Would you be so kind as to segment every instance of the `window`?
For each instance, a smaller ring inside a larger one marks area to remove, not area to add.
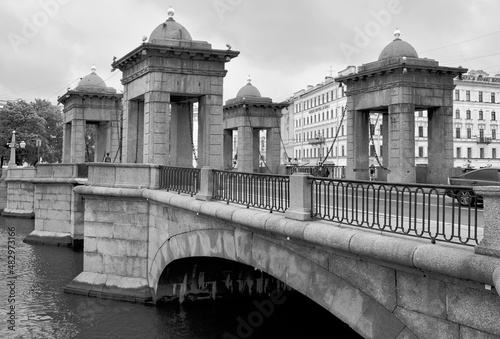
[[[383,147],[381,144],[379,150],[379,154],[382,158],[383,154]]]
[[[491,94],[491,103],[495,103],[495,98],[496,100],[495,95],[495,94],[493,91]]]
[[[479,136],[480,140],[483,140],[484,138],[484,130],[485,129],[481,128],[479,130]]]
[[[420,146],[418,150],[418,157],[420,157],[420,158],[424,157],[424,148]]]
[[[370,127],[370,135],[373,135],[371,136],[375,135],[375,124],[372,124],[371,122]]]
[[[483,92],[481,91],[479,91],[479,102],[483,102]]]
[[[467,150],[467,158],[472,158],[472,148],[468,147]]]
[[[370,145],[370,156],[374,157],[375,155],[376,157],[376,150],[375,145]]]
[[[424,135],[423,126],[419,126],[418,129],[418,136],[420,137],[424,137]]]
[[[341,150],[341,156],[345,156],[345,147],[346,146],[342,145]]]
[[[458,90],[455,90],[455,100],[458,101],[460,100],[460,90],[456,89]]]
[[[466,119],[471,119],[471,111],[470,110],[466,110]]]
[[[458,147],[456,149],[456,158],[461,158],[461,149],[462,148]]]
[[[455,117],[456,119],[460,119],[460,111],[458,108],[455,112]]]
[[[495,159],[497,158],[497,153],[496,155],[497,151],[496,153],[496,148],[493,148],[492,151],[492,158]]]
[[[471,128],[467,128],[467,138],[470,139],[471,137]]]
[[[482,160],[484,157],[484,148],[480,148],[479,150],[480,152],[480,156],[479,156]]]
[[[483,112],[481,109],[479,112],[479,120],[483,120]]]
[[[466,101],[470,101],[470,92],[468,89],[466,92]]]
[[[493,128],[491,132],[491,136],[492,140],[496,140],[496,129]]]
[[[491,119],[492,121],[496,121],[496,113],[497,112],[493,111],[491,113]]]
[[[456,129],[456,133],[455,138],[460,139],[461,137],[461,131],[460,127],[457,127]]]
[[[418,117],[423,117],[423,111],[418,111]]]

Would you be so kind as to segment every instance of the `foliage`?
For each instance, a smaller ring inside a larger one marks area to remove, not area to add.
[[[61,110],[46,100],[36,99],[35,102],[28,103],[23,100],[19,100],[8,102],[0,111],[0,143],[5,147],[0,147],[0,156],[3,156],[7,163],[10,156],[10,147],[6,144],[11,142],[12,132],[16,131],[16,144],[20,145],[23,140],[27,144],[24,149],[18,148],[16,151],[16,162],[20,165],[23,161],[33,165],[38,160],[38,151],[42,162],[51,162],[49,163],[61,162],[62,154],[62,137],[63,131]],[[41,140],[41,146],[37,148],[36,139]]]

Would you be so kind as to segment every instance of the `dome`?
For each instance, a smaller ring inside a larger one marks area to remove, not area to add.
[[[91,73],[81,79],[75,90],[83,90],[87,91],[92,90],[104,90],[107,88],[105,83],[104,80],[95,73],[96,69],[94,65],[91,69],[92,71]]]
[[[236,96],[238,98],[256,97],[260,99],[261,95],[259,91],[256,87],[251,84],[251,80],[250,77],[247,79],[248,83],[239,90]]]
[[[165,40],[185,40],[192,41],[192,38],[189,32],[180,24],[176,22],[173,18],[173,16],[175,13],[174,9],[171,6],[168,11],[169,18],[163,23],[156,27],[154,31],[150,34],[149,42],[155,44],[165,44]]]
[[[378,60],[380,61],[387,58],[398,57],[403,57],[418,58],[418,55],[416,51],[413,46],[399,38],[400,34],[399,30],[396,30],[394,36],[395,34],[395,39],[384,48],[380,54]]]

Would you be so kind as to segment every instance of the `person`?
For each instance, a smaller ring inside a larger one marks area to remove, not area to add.
[[[370,181],[374,181],[375,179],[375,167],[372,163],[370,166],[369,173],[370,177]]]
[[[107,153],[105,159],[104,157],[104,162],[111,162],[111,157],[110,159],[109,153]]]

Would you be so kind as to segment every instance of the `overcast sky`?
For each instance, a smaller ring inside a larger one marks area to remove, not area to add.
[[[276,102],[283,101],[302,88],[322,82],[327,75],[333,75],[350,65],[356,66],[377,60],[381,50],[393,40],[395,28],[399,28],[402,39],[412,44],[420,56],[437,60],[444,66],[461,66],[471,69],[481,69],[492,75],[500,73],[500,0],[238,0],[0,0],[0,99],[13,99],[22,98],[30,102],[38,97],[57,103],[57,96],[78,84],[78,79],[90,73],[92,65],[97,66],[97,73],[110,86],[122,92],[121,71],[110,72],[113,56],[120,58],[140,44],[144,35],[149,36],[156,27],[167,19],[168,6],[172,5],[176,12],[174,19],[189,31],[194,40],[208,41],[216,49],[226,49],[227,42],[241,55],[225,65],[228,72],[224,80],[224,101],[234,97],[249,75],[263,96],[270,97]]]

